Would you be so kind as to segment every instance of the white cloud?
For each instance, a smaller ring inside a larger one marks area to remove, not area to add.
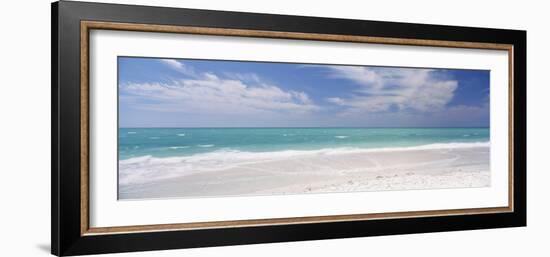
[[[185,75],[192,77],[197,77],[198,75],[196,71],[193,68],[186,65],[182,62],[172,59],[160,59],[159,61],[168,66],[172,69],[177,71]]]
[[[228,72],[224,72],[223,74],[226,78],[240,80],[244,82],[253,83],[265,83],[257,74],[253,73],[240,73]]]
[[[327,101],[332,103],[340,105],[344,105],[345,104],[343,99],[338,97],[329,97],[331,98],[326,98]]]
[[[345,98],[326,98],[328,102],[343,106],[348,108],[347,113],[364,112],[381,112],[393,110],[410,110],[422,112],[430,112],[442,110],[452,99],[455,91],[459,82],[435,76],[433,70],[423,69],[385,68],[368,67],[336,66],[328,66],[330,77],[351,80],[359,86],[357,90],[351,95]]]
[[[205,73],[195,73],[196,78],[177,80],[167,83],[132,83],[121,85],[121,90],[126,94],[134,97],[140,97],[144,100],[139,103],[133,102],[134,108],[138,108],[166,112],[204,113],[248,114],[276,113],[291,114],[304,114],[320,109],[311,100],[306,93],[290,90],[284,90],[277,86],[264,83],[256,76],[256,82],[239,80],[234,78],[221,77],[216,74],[207,72]],[[173,63],[169,59],[166,63],[177,68],[186,67],[182,62]]]

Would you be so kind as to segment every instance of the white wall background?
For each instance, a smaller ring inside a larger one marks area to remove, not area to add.
[[[221,10],[362,19],[517,29],[528,30],[528,228],[518,228],[422,234],[255,245],[222,247],[121,254],[116,256],[343,256],[449,256],[485,256],[504,255],[548,256],[550,252],[547,246],[550,226],[550,185],[550,176],[547,146],[550,142],[550,100],[550,84],[547,79],[550,41],[548,6],[545,1],[480,1],[476,0],[446,1],[430,0],[318,1],[279,0],[275,1],[219,0],[156,0],[106,0],[102,2],[130,3]],[[0,46],[0,115],[1,119],[0,132],[0,256],[45,256],[49,255],[50,227],[50,5],[50,0],[5,1],[0,18],[1,33]]]

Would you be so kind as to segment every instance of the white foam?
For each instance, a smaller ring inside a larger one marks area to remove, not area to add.
[[[128,132],[126,133],[128,134],[136,134],[137,132],[130,131]]]
[[[168,148],[172,149],[185,149],[190,147],[188,146],[173,146]]]
[[[119,161],[119,181],[120,185],[151,182],[156,180],[182,176],[203,172],[213,171],[226,169],[252,163],[256,163],[275,160],[287,160],[306,157],[312,157],[330,155],[383,152],[408,151],[420,150],[451,149],[486,147],[490,147],[490,142],[473,142],[471,143],[444,143],[432,144],[410,147],[378,148],[369,149],[344,147],[340,148],[328,148],[316,150],[288,150],[268,152],[248,152],[229,149],[225,149],[188,156],[170,157],[159,158],[148,155]]]
[[[127,164],[132,164],[141,163],[148,160],[153,157],[151,155],[148,155],[144,156],[136,157],[124,160],[121,160],[120,159],[119,164],[123,165],[122,164],[126,165]]]
[[[216,145],[210,144],[206,144],[202,145],[196,145],[199,147],[205,148],[209,148],[214,146]]]
[[[177,134],[177,136],[182,136],[182,137],[186,135],[185,133],[180,133],[182,134]]]
[[[348,138],[350,136],[335,136],[335,138],[342,139]]]
[[[149,139],[153,139],[154,140],[159,139],[159,137],[149,137]]]

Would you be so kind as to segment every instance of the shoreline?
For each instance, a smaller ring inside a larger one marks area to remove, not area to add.
[[[121,162],[121,176],[119,188],[119,199],[126,200],[136,199],[239,196],[272,195],[343,192],[426,189],[486,187],[490,185],[489,158],[489,142],[473,144],[433,144],[428,146],[396,149],[348,149],[348,151],[319,151],[303,154],[292,152],[276,157],[258,154],[245,155],[222,153],[218,155],[178,158],[154,158],[144,159],[140,162]]]

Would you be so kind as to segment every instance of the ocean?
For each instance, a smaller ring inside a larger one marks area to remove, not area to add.
[[[479,143],[488,143],[490,139],[489,128],[119,128],[118,143],[119,161],[145,157],[152,158],[158,158],[200,156],[201,154],[231,152],[234,156],[237,153],[247,154],[254,153],[273,153],[285,151],[340,150],[375,149],[379,148],[428,147],[454,144],[458,146]]]

